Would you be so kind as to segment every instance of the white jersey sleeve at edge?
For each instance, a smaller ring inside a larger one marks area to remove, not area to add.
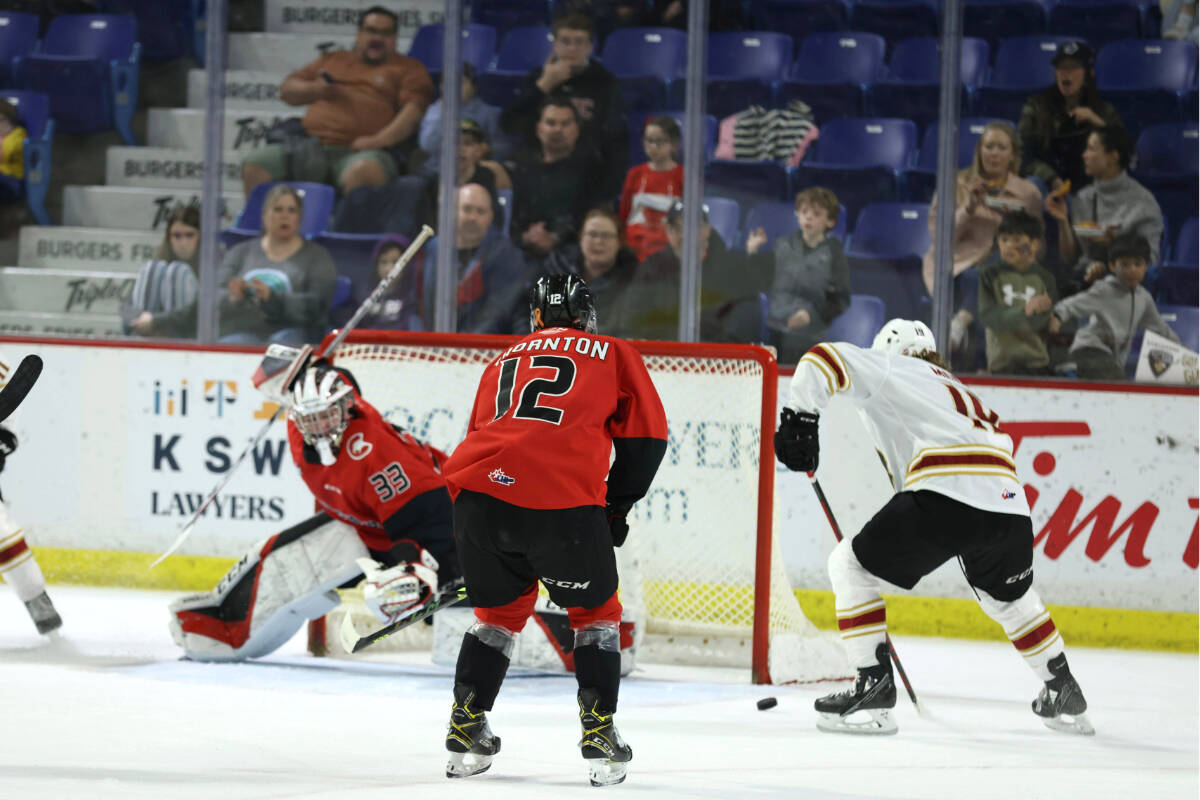
[[[833,343],[825,342],[814,346],[807,351],[798,363],[791,381],[787,406],[797,411],[819,414],[835,394],[843,394],[858,404],[870,398],[887,379],[890,369],[890,359],[886,353],[867,350],[846,342]]]

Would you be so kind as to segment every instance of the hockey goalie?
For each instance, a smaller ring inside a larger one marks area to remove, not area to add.
[[[363,603],[383,622],[428,603],[440,584],[458,579],[460,574],[452,536],[451,502],[439,467],[446,455],[390,423],[361,396],[352,374],[321,361],[302,370],[291,391],[275,395],[288,406],[287,433],[292,457],[322,512],[253,546],[210,592],[182,598],[171,603],[171,634],[190,659],[212,661],[229,661],[266,656],[283,644],[308,620],[319,618],[341,603],[337,588],[362,578]]]

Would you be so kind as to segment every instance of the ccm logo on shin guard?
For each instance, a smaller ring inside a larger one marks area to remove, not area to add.
[[[1013,584],[1032,574],[1033,568],[1032,566],[1021,573],[1007,578],[1005,582],[1007,584]]]
[[[544,577],[540,580],[545,584],[567,589],[587,589],[590,584],[590,580],[582,583],[569,581],[565,581]]]

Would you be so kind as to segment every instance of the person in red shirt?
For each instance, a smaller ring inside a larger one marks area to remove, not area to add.
[[[441,583],[459,578],[451,521],[452,503],[441,471],[446,455],[386,421],[360,394],[351,373],[319,361],[304,371],[289,398],[287,429],[291,454],[322,512],[254,546],[210,592],[182,598],[171,603],[173,637],[191,659],[225,661],[265,656],[287,641],[306,620],[322,616],[340,603],[335,588],[365,575],[364,602],[383,622],[428,601]]]
[[[649,489],[667,446],[667,423],[662,403],[637,350],[626,341],[596,334],[594,305],[586,284],[575,275],[540,276],[530,293],[531,334],[505,349],[484,371],[464,438],[443,468],[454,503],[454,532],[468,593],[475,608],[476,623],[464,635],[455,673],[454,702],[445,745],[450,752],[447,777],[464,777],[486,771],[501,745],[486,720],[504,679],[515,640],[534,607],[540,580],[552,602],[566,609],[574,636],[573,654],[583,735],[580,745],[594,786],[623,782],[632,753],[613,724],[620,680],[618,576],[614,551],[628,535],[627,512]]]

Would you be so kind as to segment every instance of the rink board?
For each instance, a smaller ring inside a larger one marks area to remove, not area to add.
[[[5,498],[54,580],[195,589],[211,587],[235,557],[256,542],[312,514],[312,502],[286,452],[283,427],[277,424],[208,511],[182,552],[190,561],[147,571],[148,554],[160,553],[272,412],[247,381],[260,357],[259,350],[68,343],[24,339],[0,341],[0,349],[12,359],[33,351],[45,359],[46,371],[27,404],[10,420],[24,446],[5,474]],[[1100,645],[1196,649],[1197,391],[1135,388],[1060,384],[1045,388],[988,380],[974,383],[977,392],[1021,438],[1015,457],[1034,505],[1036,585],[1070,639]],[[822,417],[822,482],[844,531],[854,533],[889,495],[885,477],[852,407],[836,400]],[[781,470],[777,476],[776,517],[787,570],[806,610],[818,625],[831,626],[833,614],[824,564],[835,540],[803,477]],[[889,624],[899,632],[995,639],[998,632],[976,607],[956,564],[949,564],[928,577],[915,592],[890,592]],[[448,430],[437,446],[452,450],[456,435]]]

